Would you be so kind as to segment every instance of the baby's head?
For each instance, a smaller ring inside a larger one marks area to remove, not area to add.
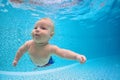
[[[54,33],[54,25],[53,21],[49,18],[43,18],[39,20],[38,20],[35,25],[39,24],[37,25],[41,24],[45,25],[49,27],[50,27],[51,33],[53,33],[52,36]]]
[[[54,32],[54,25],[51,19],[49,18],[43,18],[39,20],[35,23],[35,26],[32,32],[32,36],[34,41],[38,43],[41,43],[46,42],[53,36]]]

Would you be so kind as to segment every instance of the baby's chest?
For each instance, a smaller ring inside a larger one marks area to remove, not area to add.
[[[38,48],[32,47],[28,49],[29,54],[34,57],[47,57],[50,53],[50,51],[48,49],[44,48]]]

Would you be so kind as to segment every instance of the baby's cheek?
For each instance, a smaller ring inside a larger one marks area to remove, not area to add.
[[[33,37],[34,32],[32,30],[31,34]]]

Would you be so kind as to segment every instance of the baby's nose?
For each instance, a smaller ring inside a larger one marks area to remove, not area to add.
[[[38,29],[34,30],[37,32],[40,32],[40,30]]]

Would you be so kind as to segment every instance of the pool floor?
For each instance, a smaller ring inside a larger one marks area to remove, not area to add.
[[[77,63],[73,64],[63,67],[47,70],[40,71],[26,72],[12,72],[0,71],[0,80],[119,80],[120,78],[120,63],[119,56],[115,57],[111,56],[113,57],[106,57],[100,58],[89,60],[84,64],[81,64]]]

